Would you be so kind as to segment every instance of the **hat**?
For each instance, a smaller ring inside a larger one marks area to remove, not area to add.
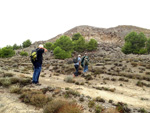
[[[82,56],[80,55],[79,53],[78,57]]]
[[[43,45],[41,44],[40,43],[39,48],[43,48]]]
[[[86,52],[85,55],[87,54]]]

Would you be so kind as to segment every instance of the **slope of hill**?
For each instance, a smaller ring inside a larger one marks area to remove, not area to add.
[[[99,43],[113,43],[121,45],[124,43],[124,37],[129,33],[133,31],[137,32],[138,33],[142,32],[148,37],[150,37],[150,30],[148,29],[146,29],[134,26],[128,26],[126,25],[114,27],[106,29],[104,28],[100,28],[89,26],[84,25],[82,26],[78,26],[71,29],[66,32],[55,37],[47,41],[51,41],[52,42],[59,38],[62,35],[66,35],[70,37],[72,37],[72,35],[76,33],[80,33],[84,36],[86,40],[90,40],[92,38],[96,39]]]

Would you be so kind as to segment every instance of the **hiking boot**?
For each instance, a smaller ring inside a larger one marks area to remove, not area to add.
[[[40,83],[36,83],[35,85],[40,86],[41,84]]]

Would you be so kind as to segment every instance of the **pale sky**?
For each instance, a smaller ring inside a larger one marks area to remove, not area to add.
[[[30,39],[33,43],[36,41],[47,40],[65,32],[76,26],[85,25],[93,26],[103,28],[115,27],[119,25],[132,25],[144,28],[150,29],[150,0],[0,0],[0,47],[3,47],[7,45],[12,45],[16,43],[18,45],[22,44],[23,41]]]

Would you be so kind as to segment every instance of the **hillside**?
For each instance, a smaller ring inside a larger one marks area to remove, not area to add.
[[[62,34],[59,35],[53,38],[48,40],[49,41],[53,42],[54,41],[60,37],[62,35],[66,35],[70,37],[72,37],[73,34],[78,33],[82,34],[85,38],[86,40],[90,40],[92,38],[96,39],[99,43],[114,43],[118,45],[118,44],[121,45],[124,43],[124,37],[129,33],[133,31],[137,32],[138,33],[142,32],[148,37],[150,37],[150,30],[148,29],[146,29],[134,26],[126,26],[128,25],[114,27],[106,29],[104,28],[100,28],[89,26],[83,25],[85,26],[78,26],[71,29]]]

